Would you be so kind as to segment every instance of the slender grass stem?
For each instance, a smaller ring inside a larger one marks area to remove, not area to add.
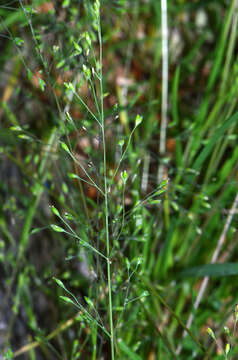
[[[111,276],[110,248],[109,225],[109,212],[108,195],[107,172],[107,161],[106,152],[105,129],[104,113],[103,92],[103,82],[102,59],[103,52],[102,45],[102,38],[100,20],[100,14],[98,17],[98,30],[99,46],[100,76],[100,81],[99,79],[100,87],[100,95],[101,117],[102,136],[103,152],[103,162],[104,184],[104,189],[105,211],[105,224],[106,240],[107,262],[107,277],[108,293],[109,311],[110,333],[111,355],[111,359],[113,360],[115,359],[114,348],[114,331],[113,318],[112,299]]]
[[[161,0],[161,4],[162,36],[162,98],[161,117],[160,140],[159,153],[162,158],[165,154],[166,150],[166,138],[167,122],[168,100],[168,35],[167,12],[167,0]],[[158,184],[163,180],[164,170],[164,164],[160,164],[158,172]]]
[[[101,128],[102,125],[101,124],[95,115],[92,111],[84,101],[81,96],[78,95],[76,91],[74,91],[74,94],[77,98],[83,105],[86,109],[91,115]]]

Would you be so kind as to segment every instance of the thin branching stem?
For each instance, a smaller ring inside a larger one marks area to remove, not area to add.
[[[109,212],[108,195],[107,172],[106,144],[105,137],[104,107],[103,98],[104,97],[103,90],[103,82],[102,59],[103,52],[102,45],[102,40],[100,20],[100,14],[98,17],[98,27],[99,47],[100,55],[99,53],[100,71],[100,95],[101,117],[102,136],[103,152],[103,162],[104,184],[104,189],[105,211],[105,226],[106,238],[107,260],[107,276],[108,292],[109,312],[110,332],[111,354],[111,359],[113,360],[115,359],[114,348],[114,332],[113,317],[112,300],[111,277],[111,270],[110,249],[109,226]]]

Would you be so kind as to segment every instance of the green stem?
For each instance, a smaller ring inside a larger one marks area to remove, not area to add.
[[[100,57],[100,94],[101,116],[102,135],[103,151],[103,162],[104,184],[104,188],[105,210],[105,223],[106,239],[107,261],[107,274],[108,292],[109,310],[110,332],[111,354],[111,359],[113,360],[115,359],[114,350],[114,331],[112,311],[112,300],[111,277],[111,272],[110,253],[110,249],[109,226],[109,216],[108,195],[107,172],[106,173],[107,168],[106,147],[105,137],[104,114],[103,98],[102,65],[102,40],[100,22],[100,15],[98,18],[98,29]]]

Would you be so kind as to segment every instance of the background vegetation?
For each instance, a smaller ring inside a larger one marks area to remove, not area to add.
[[[0,94],[1,99],[0,164],[0,335],[1,359],[130,359],[235,359],[237,354],[236,329],[238,292],[237,237],[238,118],[237,105],[238,92],[237,37],[238,4],[237,0],[203,1],[174,0],[168,2],[169,54],[168,82],[162,68],[166,71],[166,54],[162,49],[162,38],[166,42],[166,33],[161,32],[161,2],[152,0],[114,0],[92,1],[8,0],[0,4]],[[168,120],[164,142],[166,148],[161,150],[161,114],[167,103],[169,109],[162,116]],[[168,85],[168,103],[165,97]]]

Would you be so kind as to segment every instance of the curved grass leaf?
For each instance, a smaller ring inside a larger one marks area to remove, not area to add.
[[[179,274],[179,277],[204,277],[208,276],[209,277],[221,277],[225,276],[238,275],[238,263],[218,263],[216,264],[210,264],[198,266],[186,269]]]

